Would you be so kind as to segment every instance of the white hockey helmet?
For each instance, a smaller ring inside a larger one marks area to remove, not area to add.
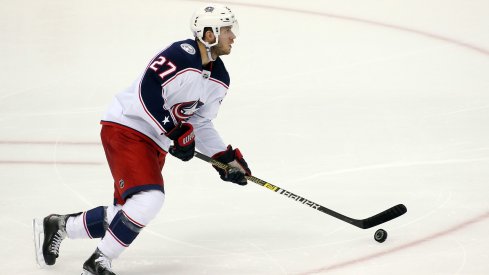
[[[191,18],[190,27],[194,37],[198,38],[207,48],[209,48],[218,44],[218,37],[220,33],[220,28],[222,27],[231,26],[234,34],[237,35],[239,31],[239,26],[234,14],[231,9],[223,5],[217,4],[208,4],[196,10]],[[217,40],[214,43],[210,44],[203,40],[204,30],[205,27],[210,27],[215,35]]]

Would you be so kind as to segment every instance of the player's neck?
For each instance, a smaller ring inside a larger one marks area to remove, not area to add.
[[[204,66],[208,65],[211,61],[208,57],[207,50],[203,43],[199,41],[197,41],[202,62],[203,67]],[[213,56],[215,55],[211,53],[214,60],[218,57]]]

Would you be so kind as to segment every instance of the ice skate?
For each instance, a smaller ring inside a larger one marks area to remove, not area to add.
[[[113,271],[112,273],[111,264],[111,259],[107,257],[97,248],[96,250],[91,256],[84,264],[83,267],[83,271],[81,275],[116,275]]]
[[[35,249],[36,251],[36,261],[41,268],[47,265],[54,265],[59,254],[59,250],[61,242],[67,236],[66,229],[66,222],[69,216],[78,214],[66,215],[51,214],[43,219],[33,219]]]

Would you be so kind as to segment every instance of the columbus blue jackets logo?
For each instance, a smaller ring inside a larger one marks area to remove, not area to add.
[[[200,107],[204,105],[205,104],[198,100],[197,101],[193,101],[180,103],[174,105],[171,109],[171,113],[177,122],[185,121],[186,120],[194,114]]]
[[[196,51],[194,47],[191,45],[187,43],[184,43],[179,46],[188,53],[192,55],[195,55]]]

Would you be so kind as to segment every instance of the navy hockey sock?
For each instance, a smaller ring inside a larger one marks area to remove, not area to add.
[[[111,221],[107,232],[108,232],[98,245],[99,250],[110,259],[116,259],[136,238],[140,232],[156,215],[160,210],[164,201],[164,193],[158,190],[140,192],[134,195],[126,201],[121,210],[116,213]],[[108,211],[109,221],[112,214],[112,210]]]
[[[106,207],[102,206],[99,206],[84,213],[84,223],[85,229],[90,238],[101,238],[105,236],[105,232],[108,226],[106,219]]]
[[[116,215],[112,221],[109,227],[108,231],[117,242],[121,245],[125,247],[129,246],[139,233],[144,226],[136,222],[126,215],[124,211],[120,210]]]
[[[129,217],[124,211],[120,210],[116,215],[109,226],[106,236],[102,240],[99,244],[98,247],[99,250],[110,259],[115,259],[123,252],[125,248],[129,246],[138,235],[141,230],[144,226],[136,222]]]

